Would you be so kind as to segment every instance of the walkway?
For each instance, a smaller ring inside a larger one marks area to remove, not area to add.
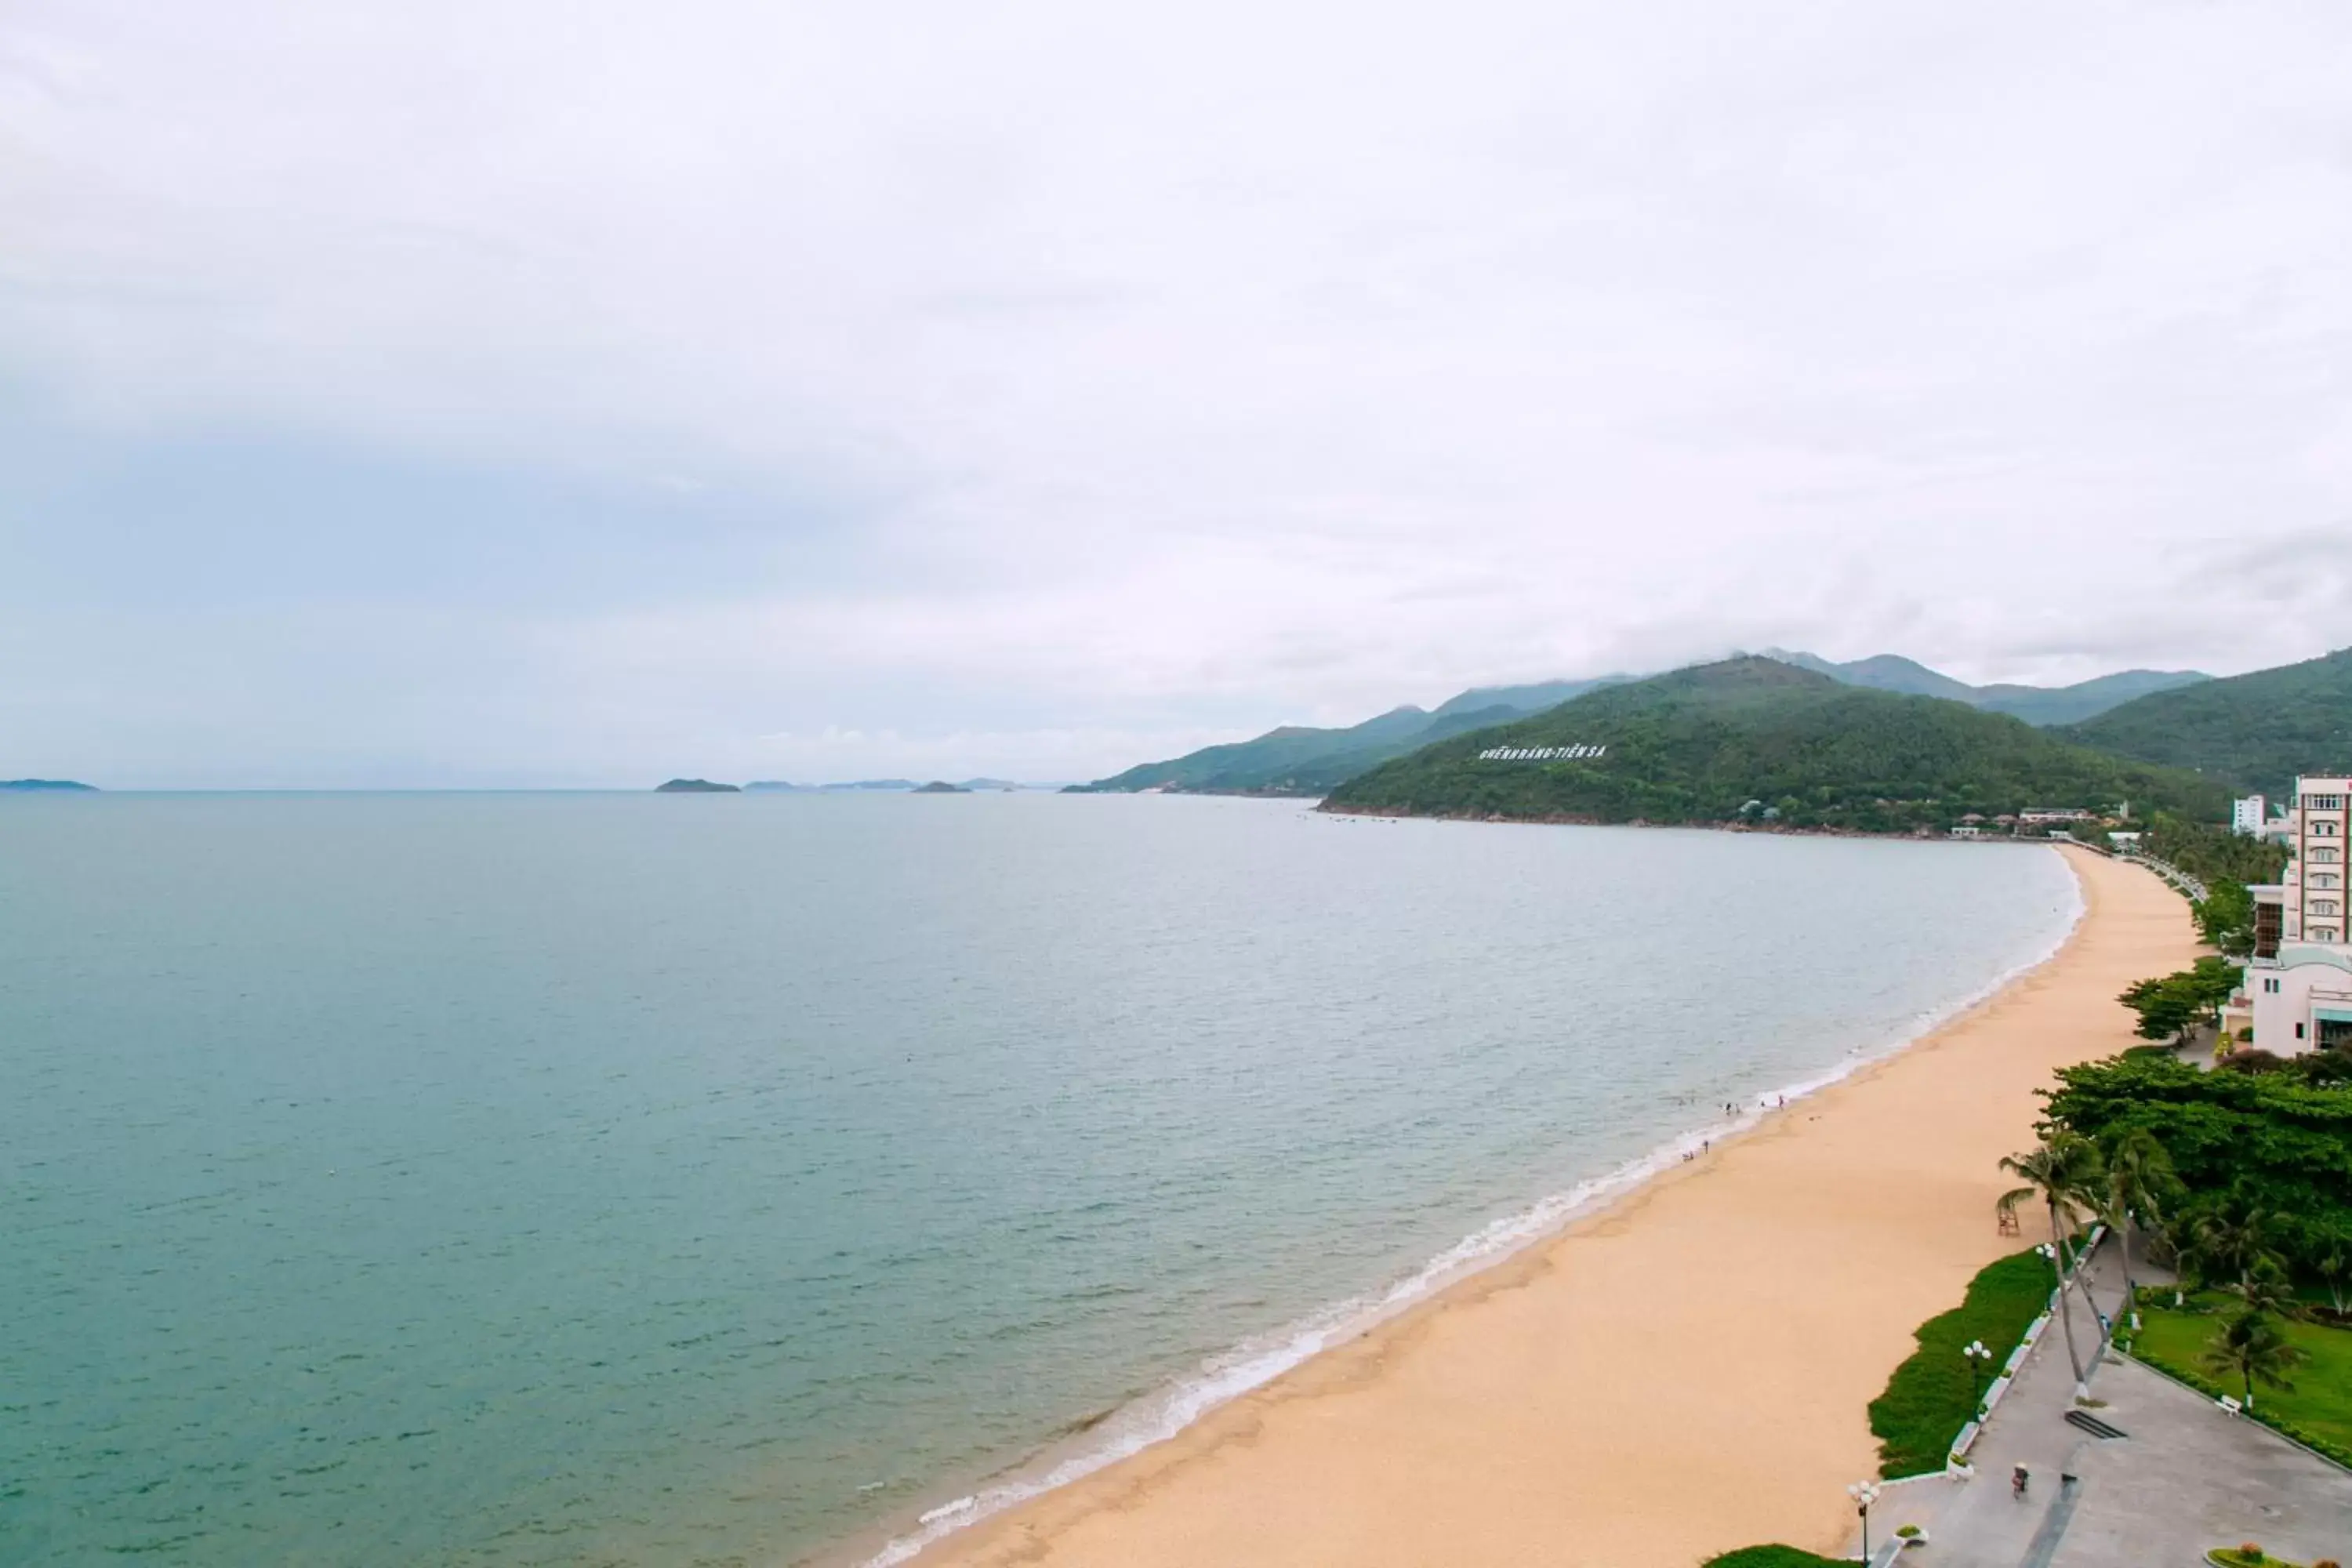
[[[2103,1440],[2066,1421],[2074,1382],[2062,1331],[2052,1325],[1975,1447],[1976,1479],[1964,1482],[1932,1479],[1889,1488],[1871,1519],[1874,1552],[1903,1523],[1917,1523],[1930,1534],[1929,1544],[1900,1552],[1904,1568],[2198,1568],[2210,1546],[2252,1542],[2296,1562],[2352,1557],[2352,1476],[2252,1422],[2227,1415],[2208,1399],[2119,1354],[2105,1357],[2092,1371],[2093,1415],[2127,1436]],[[2110,1312],[2121,1303],[2121,1283],[2113,1244],[2102,1247],[2090,1266],[2092,1294]],[[2076,1301],[2077,1337],[2087,1356],[2095,1353],[2097,1331]],[[2028,1498],[2012,1498],[2008,1477],[2020,1462],[2032,1473]]]

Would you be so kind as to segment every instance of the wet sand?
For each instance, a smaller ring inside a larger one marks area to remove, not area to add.
[[[1160,1445],[942,1541],[915,1559],[918,1568],[1154,1568],[1218,1564],[1434,1568],[1473,1563],[1685,1568],[1729,1547],[1775,1540],[1834,1552],[1852,1524],[1844,1485],[1875,1472],[1864,1408],[1912,1346],[1916,1324],[1956,1303],[1976,1268],[2026,1242],[1996,1233],[1999,1156],[2026,1147],[2052,1069],[2134,1043],[2115,994],[2133,980],[2185,965],[2199,951],[2185,901],[2147,871],[2070,849],[2087,910],[2058,955],[1921,1042],[1679,1165],[1544,1244],[1311,1361]]]

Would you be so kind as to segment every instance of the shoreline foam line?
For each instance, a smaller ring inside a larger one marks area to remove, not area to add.
[[[1775,1114],[1899,1054],[1976,1010],[2058,956],[2077,933],[2089,909],[2080,877],[2069,876],[2070,904],[2063,927],[2043,949],[2005,969],[1959,1000],[1916,1017],[1908,1032],[1879,1046],[1855,1048],[1831,1068],[1755,1097],[1787,1103],[1743,1110],[1738,1116],[1677,1133],[1631,1161],[1487,1223],[1384,1288],[1343,1300],[1209,1358],[1200,1371],[1134,1399],[1091,1429],[1085,1443],[1055,1460],[1055,1444],[1006,1468],[972,1491],[927,1506],[915,1516],[913,1531],[892,1536],[879,1551],[856,1560],[865,1568],[896,1568],[952,1534],[1173,1437],[1214,1411],[1328,1351],[1354,1340],[1454,1286],[1515,1258],[1680,1164],[1685,1153],[1738,1138],[1760,1126]]]

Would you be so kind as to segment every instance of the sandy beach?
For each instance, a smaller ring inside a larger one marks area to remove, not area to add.
[[[1930,1037],[1662,1176],[1539,1246],[1213,1413],[1175,1438],[942,1541],[916,1560],[924,1568],[1155,1568],[1219,1564],[1428,1568],[1480,1563],[1683,1568],[1733,1546],[1776,1540],[1832,1552],[1852,1522],[1843,1486],[1875,1471],[1864,1412],[1926,1318],[1956,1303],[1974,1270],[2022,1243],[1995,1231],[2000,1155],[2025,1147],[2051,1070],[2133,1043],[2116,994],[2132,980],[2184,965],[2199,952],[2186,903],[2146,870],[2067,850],[2084,893],[2085,916],[2060,954]]]

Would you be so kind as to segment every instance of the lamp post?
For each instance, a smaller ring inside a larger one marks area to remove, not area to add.
[[[1968,1360],[1974,1376],[1976,1386],[1976,1410],[1981,1419],[1987,1373],[1993,1354],[1979,1339],[1963,1347],[1962,1353]]]
[[[1862,1560],[1866,1566],[1870,1561],[1868,1522],[1870,1509],[1879,1494],[1879,1487],[1875,1482],[1864,1481],[1850,1485],[1847,1489],[1850,1496],[1855,1500],[1861,1522],[1862,1541]]]

